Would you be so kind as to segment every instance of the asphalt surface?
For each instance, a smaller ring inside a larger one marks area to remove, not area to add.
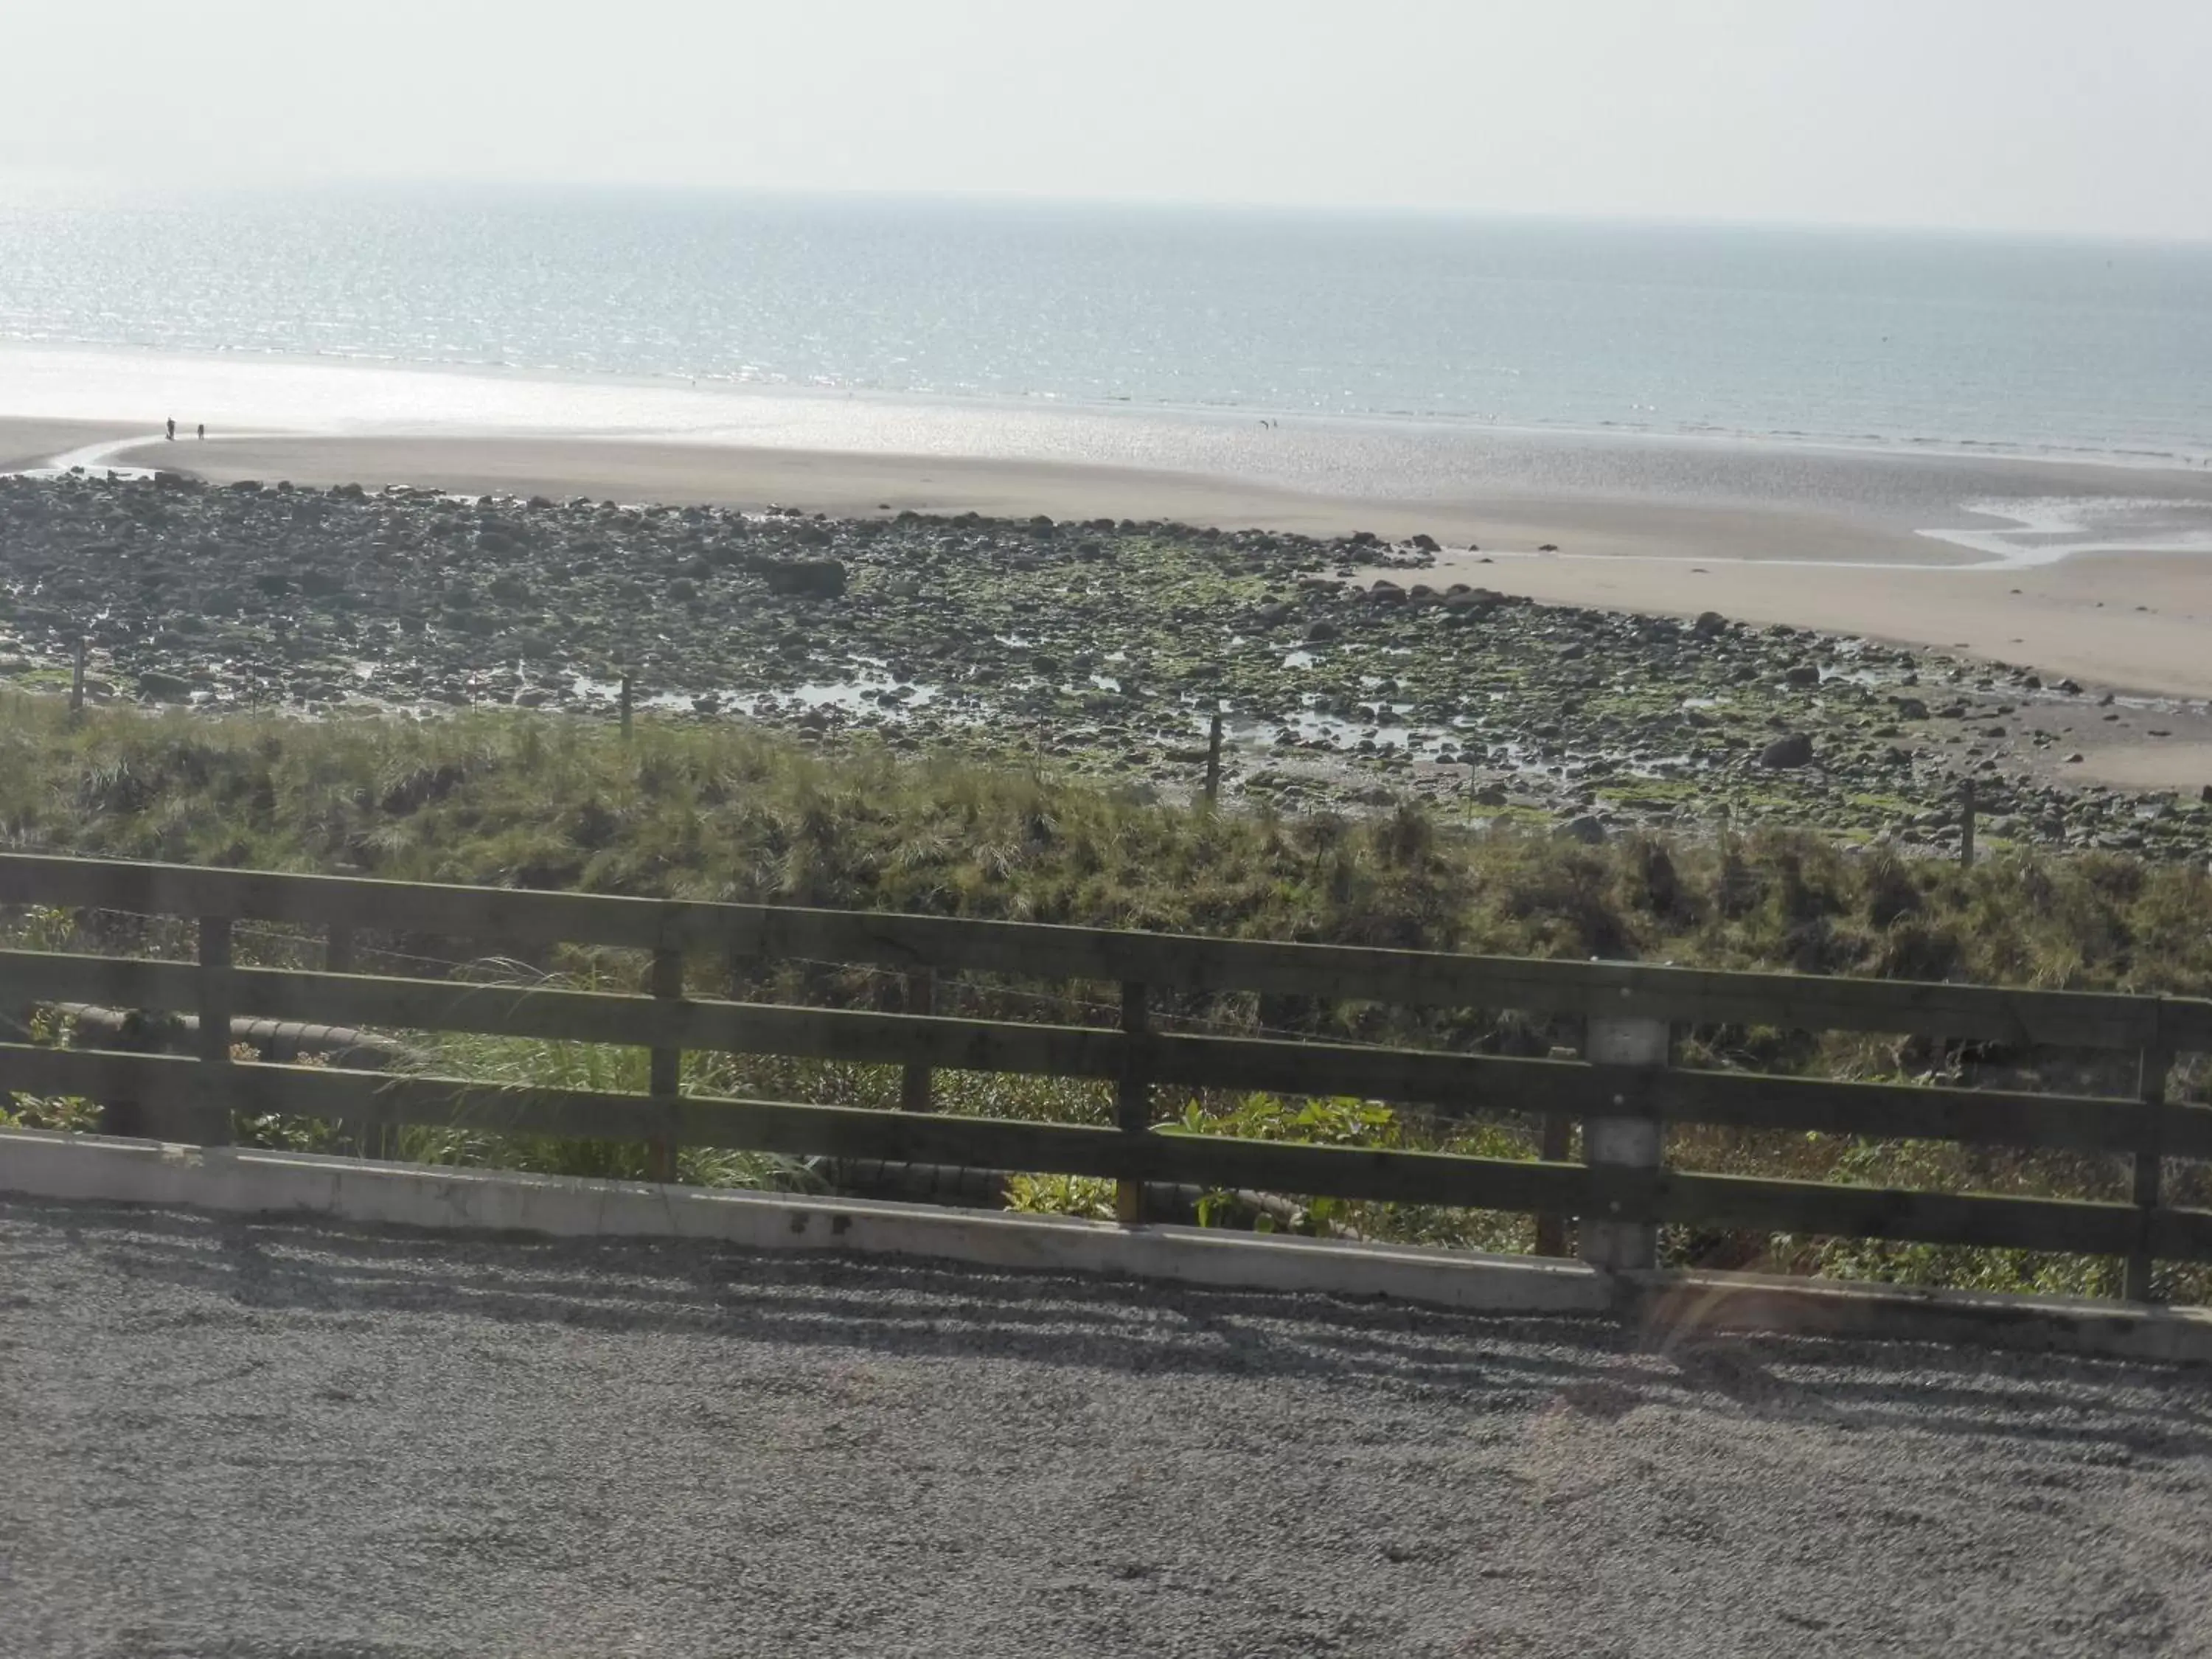
[[[0,1653],[357,1659],[455,1656],[1547,1655],[2123,1654],[2212,1652],[2212,1374],[1924,1347],[1729,1340],[1577,1321],[1499,1321],[1355,1304],[662,1246],[484,1241],[0,1200]]]

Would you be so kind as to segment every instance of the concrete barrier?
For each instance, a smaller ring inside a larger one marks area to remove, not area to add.
[[[1593,1314],[1610,1310],[1614,1289],[1604,1277],[1571,1261],[1250,1235],[1179,1226],[1127,1226],[1065,1218],[365,1161],[343,1158],[17,1131],[0,1133],[0,1192],[45,1198],[189,1207],[230,1213],[292,1215],[436,1230],[518,1231],[573,1237],[654,1237],[703,1240],[761,1250],[820,1249],[940,1259],[998,1269],[1115,1273],[1209,1286],[1398,1298],[1462,1310],[1504,1313]]]
[[[0,1131],[0,1194],[451,1231],[518,1231],[560,1237],[689,1238],[763,1250],[823,1250],[938,1259],[995,1269],[1109,1273],[1214,1287],[1383,1297],[1462,1310],[1508,1314],[1617,1314],[1634,1322],[1650,1347],[1682,1346],[1715,1335],[1766,1333],[1972,1344],[2158,1362],[2212,1362],[2212,1312],[2065,1298],[1915,1289],[1748,1275],[1653,1271],[1610,1273],[1565,1261],[1160,1226],[1134,1226],[1006,1212],[364,1161],[350,1158],[26,1131]]]

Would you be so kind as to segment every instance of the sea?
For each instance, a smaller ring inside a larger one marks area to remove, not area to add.
[[[743,398],[702,404],[693,393],[779,396],[960,416],[1002,435],[1023,413],[1139,416],[1146,434],[1105,459],[1202,465],[1207,432],[1291,423],[1308,432],[1413,434],[1436,454],[1494,433],[1624,441],[1570,451],[1585,483],[1594,453],[1620,459],[1595,483],[1635,489],[1640,441],[1722,444],[1760,453],[1927,453],[2132,468],[2167,477],[2212,467],[2212,246],[1939,234],[994,201],[796,198],[647,191],[351,186],[323,191],[0,200],[0,413],[83,413],[106,363],[264,365],[294,374],[291,401],[264,375],[256,413],[284,422],[562,424],[635,432],[747,428]],[[428,380],[299,382],[302,366],[435,371],[473,393],[424,393]],[[2160,544],[2212,548],[2212,520],[2191,509]],[[1054,453],[1049,423],[981,444]],[[2071,526],[2063,495],[2037,500],[2038,523]]]

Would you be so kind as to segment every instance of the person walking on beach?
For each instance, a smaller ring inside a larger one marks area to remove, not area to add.
[[[175,441],[176,424],[173,417],[167,419],[166,428],[166,435],[168,441]]]
[[[203,441],[205,436],[205,427],[204,422],[199,422],[197,428],[197,439]]]

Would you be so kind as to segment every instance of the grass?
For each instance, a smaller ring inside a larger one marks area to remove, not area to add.
[[[1638,836],[1588,848],[1534,826],[1447,824],[1410,805],[1360,817],[1218,812],[1049,772],[865,747],[832,756],[745,726],[642,723],[627,744],[610,727],[519,714],[321,723],[97,709],[75,720],[52,699],[0,696],[0,846],[209,864],[704,899],[830,905],[1364,945],[2202,995],[2212,993],[2212,881],[2199,866],[1999,850],[1971,870],[1780,830],[1682,842]],[[1695,1130],[1675,1134],[1671,1155],[1690,1167],[1936,1188],[2117,1196],[2121,1174],[2106,1160],[2018,1157],[1926,1143],[1874,1143]],[[1685,1061],[1870,1079],[1946,1078],[2127,1092],[2123,1060],[1717,1027],[1688,1034]],[[1360,1003],[1235,995],[1164,1000],[1163,1023],[1540,1054],[1566,1033],[1499,1010],[1416,1013]],[[2112,1263],[1833,1241],[1673,1237],[1675,1256],[1901,1279],[2088,1291],[2110,1285]],[[434,1070],[643,1089],[643,1051],[449,1036],[430,1048]],[[697,1057],[686,1086],[718,1092],[885,1106],[896,1100],[894,1069]],[[939,1094],[946,1110],[1102,1122],[1110,1108],[1096,1085],[945,1073]],[[897,1006],[895,978],[819,964],[784,964],[765,979],[701,962],[695,984],[842,1006]],[[404,1144],[410,1157],[641,1174],[643,1149],[422,1134]],[[1387,1236],[1526,1248],[1527,1219],[1355,1206],[1343,1224]],[[968,979],[941,1011],[1103,1023],[1083,992]],[[1525,1124],[1438,1125],[1407,1112],[1365,1127],[1366,1141],[1528,1155]],[[1316,1133],[1298,1103],[1191,1095],[1163,1104],[1246,1133]],[[807,1172],[787,1162],[686,1152],[685,1178],[734,1185],[804,1182]],[[572,953],[528,968],[633,986],[635,963]],[[123,921],[30,916],[12,924],[50,945]],[[404,973],[404,952],[449,949],[444,941],[383,940],[366,967]],[[181,949],[182,931],[131,933],[133,949]],[[1095,1206],[1097,1192],[1068,1183],[1063,1203]],[[1042,1205],[1054,1189],[1031,1186],[1017,1200]],[[252,946],[282,960],[282,939]]]

